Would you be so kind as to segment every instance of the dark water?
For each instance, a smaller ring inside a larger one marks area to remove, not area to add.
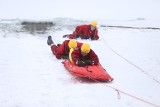
[[[52,22],[34,22],[24,21],[20,24],[22,25],[22,29],[26,32],[28,32],[32,34],[38,33],[39,34],[45,34],[46,33],[53,28],[53,26],[57,25],[56,24]]]

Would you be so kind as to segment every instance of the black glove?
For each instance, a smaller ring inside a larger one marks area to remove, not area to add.
[[[61,44],[57,44],[57,47],[60,47]]]
[[[79,38],[81,36],[77,35],[76,34],[76,38]]]
[[[95,37],[93,36],[92,35],[91,40],[95,40]]]
[[[87,64],[85,65],[91,65],[91,61],[89,60],[87,60],[83,61]]]
[[[77,65],[81,67],[87,66],[86,65],[86,63],[82,61],[78,61],[78,64]]]
[[[63,39],[64,38],[68,37],[68,35],[63,35]]]

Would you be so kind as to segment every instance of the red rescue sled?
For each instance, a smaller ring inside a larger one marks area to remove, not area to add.
[[[63,63],[65,68],[73,75],[79,77],[89,78],[93,80],[96,80],[105,82],[109,82],[113,80],[113,79],[107,72],[100,64],[92,66],[80,67],[71,63],[69,60],[65,60],[61,63]]]

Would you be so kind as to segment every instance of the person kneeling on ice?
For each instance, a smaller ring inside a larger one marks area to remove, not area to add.
[[[87,43],[85,43],[81,46],[82,47],[76,50],[71,49],[70,51],[69,58],[70,61],[78,66],[83,67],[87,65],[97,65],[99,62],[99,58],[98,57],[92,49],[90,49],[90,45]]]
[[[51,36],[48,36],[47,44],[51,46],[51,50],[54,55],[55,55],[57,59],[62,59],[60,58],[65,59],[69,59],[69,54],[70,48],[75,49],[82,46],[82,43],[78,42],[75,40],[74,39],[62,41],[64,42],[61,44],[55,45],[53,41]]]

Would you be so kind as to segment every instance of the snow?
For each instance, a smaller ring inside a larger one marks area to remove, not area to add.
[[[156,107],[154,106],[160,107],[160,96],[159,92],[160,88],[160,49],[160,30],[146,29],[135,29],[104,27],[100,25],[128,26],[141,28],[142,27],[153,27],[160,28],[159,11],[159,0],[140,0],[142,1],[134,0],[135,1],[121,0],[117,1],[113,0],[106,0],[96,1],[90,0],[82,1],[78,5],[83,4],[83,9],[77,7],[77,1],[69,0],[65,1],[59,0],[49,1],[51,0],[40,1],[36,0],[32,1],[18,0],[2,0],[0,4],[0,82],[0,107],[107,107],[105,106],[112,107]],[[88,42],[93,50],[96,52],[102,65],[114,79],[114,81],[110,83],[99,83],[81,80],[70,75],[61,62],[63,61],[55,58],[46,42],[48,35],[51,35],[55,43],[61,43],[66,39],[61,36],[73,32],[75,26],[79,24],[89,23],[92,19],[96,19],[99,25],[98,26],[100,38],[98,41],[83,40],[79,39],[77,40],[81,42]],[[52,21],[56,23],[55,29],[52,29],[44,34],[33,34],[23,31],[20,24],[24,20],[31,20],[36,21],[41,20]],[[119,89],[119,94],[115,91]]]

